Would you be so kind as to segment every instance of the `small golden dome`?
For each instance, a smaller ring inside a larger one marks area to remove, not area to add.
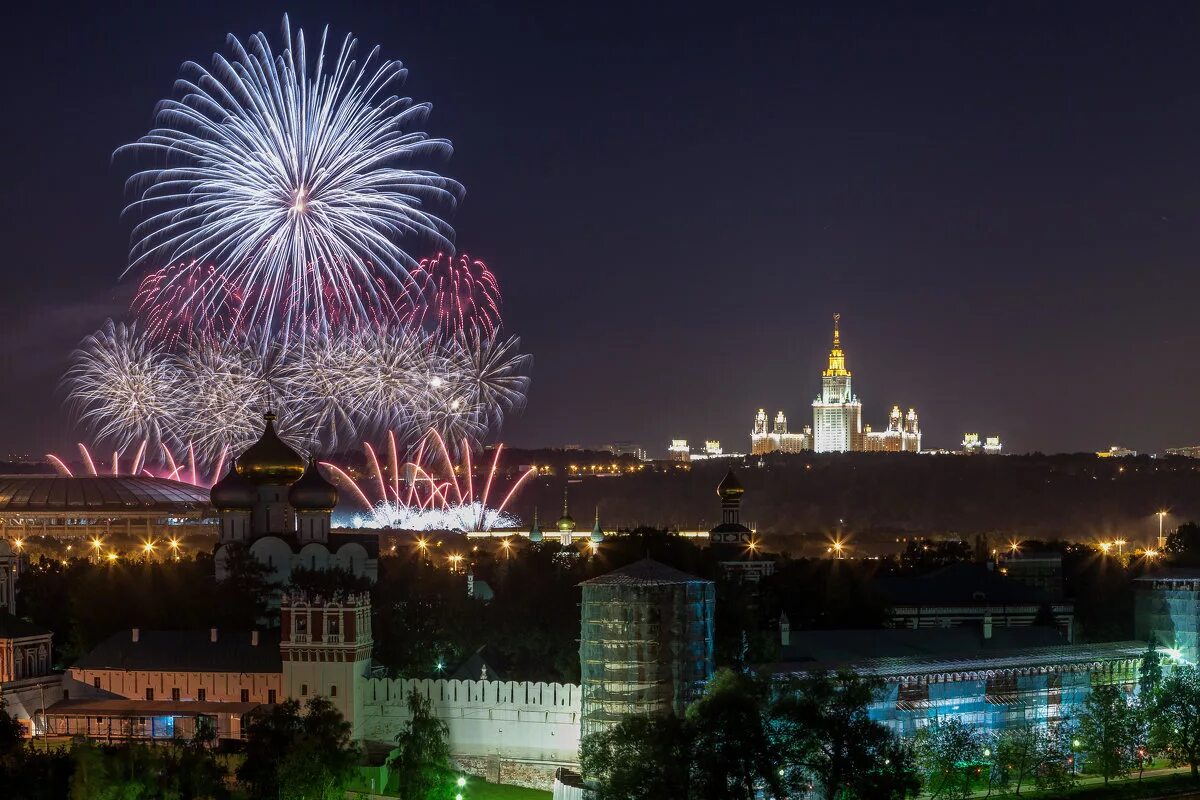
[[[252,483],[260,485],[290,485],[299,479],[306,471],[306,463],[302,456],[280,439],[274,428],[275,414],[268,412],[264,414],[265,428],[259,440],[247,449],[236,462],[238,473]]]

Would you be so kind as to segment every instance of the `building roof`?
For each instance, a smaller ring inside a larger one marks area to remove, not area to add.
[[[268,673],[281,672],[282,666],[277,633],[260,632],[257,646],[251,644],[252,634],[247,631],[218,631],[217,641],[212,643],[210,630],[184,631],[161,631],[139,630],[136,643],[129,628],[111,636],[73,664],[73,668],[80,669],[144,671]]]
[[[962,650],[952,647],[941,653],[934,647],[928,653],[896,654],[891,655],[876,653],[876,657],[856,657],[845,660],[819,660],[787,661],[784,654],[782,662],[767,666],[768,671],[778,675],[852,669],[855,673],[886,678],[895,678],[940,672],[961,672],[1032,668],[1057,665],[1084,665],[1104,660],[1141,658],[1147,647],[1146,642],[1128,641],[1075,645],[1060,643],[1048,646],[1012,646],[981,649],[978,644],[972,649]],[[811,633],[861,634],[864,641],[886,643],[885,630],[841,631]],[[893,633],[919,633],[912,630],[897,630]],[[1018,640],[1010,639],[1011,644],[1018,644]],[[1003,643],[1006,639],[1000,638],[996,642]]]
[[[0,639],[11,639],[44,636],[52,636],[52,631],[7,613],[0,612]]]
[[[688,574],[649,558],[645,558],[639,561],[597,577],[581,582],[580,586],[587,585],[665,585],[697,583],[709,583],[710,581]]]
[[[1053,600],[1046,591],[1000,574],[981,564],[966,562],[956,562],[929,573],[916,576],[884,576],[874,582],[878,591],[894,606],[995,605],[1039,605]]]
[[[1175,580],[1200,580],[1200,567],[1162,567],[1148,572],[1135,578],[1136,581]]]
[[[199,487],[175,481],[145,476],[69,476],[40,474],[36,475],[0,475],[0,514],[26,513],[67,515],[92,513],[157,514],[165,516],[193,516],[210,511],[208,491]]]
[[[823,630],[791,631],[789,644],[780,647],[780,660],[794,662],[809,660],[827,663],[847,663],[877,658],[922,657],[954,655],[975,652],[1061,645],[1066,642],[1056,629],[1042,626],[993,627],[991,638],[985,638],[979,626],[963,626],[950,628]]]
[[[462,662],[449,677],[450,680],[464,680],[477,681],[483,679],[495,681],[507,681],[507,672],[498,667],[499,659],[496,653],[488,645],[483,645]],[[486,674],[486,678],[480,677]]]

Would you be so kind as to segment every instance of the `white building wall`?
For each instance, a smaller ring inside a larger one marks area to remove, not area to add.
[[[63,677],[63,687],[73,699],[121,697],[136,700],[146,700],[146,688],[154,689],[154,700],[172,700],[172,689],[179,688],[181,701],[194,701],[199,699],[199,689],[205,689],[207,702],[241,702],[243,689],[248,691],[248,702],[269,703],[271,689],[275,691],[277,701],[284,699],[281,673],[173,672],[83,669],[69,668]]]
[[[362,687],[361,728],[366,741],[391,742],[409,721],[408,696],[415,692],[429,699],[436,716],[448,724],[452,752],[459,756],[496,756],[577,764],[580,735],[581,691],[578,685],[522,682],[392,679],[366,679]]]

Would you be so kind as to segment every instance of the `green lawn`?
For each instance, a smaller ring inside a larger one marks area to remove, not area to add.
[[[489,783],[480,778],[467,775],[467,784],[462,791],[464,800],[548,800],[551,796],[551,792],[508,785]],[[367,792],[371,791],[371,778],[376,776],[376,787],[381,783],[380,771],[378,767],[360,767],[358,780],[349,787],[351,791]],[[397,793],[376,790],[376,794],[392,797]]]
[[[1189,773],[1174,772],[1170,774],[1147,775],[1139,782],[1136,773],[1123,779],[1114,779],[1106,786],[1094,776],[1084,776],[1080,784],[1065,792],[1037,791],[1031,789],[1023,789],[1019,798],[1031,800],[1053,800],[1057,798],[1069,798],[1073,800],[1136,800],[1147,797],[1167,797],[1176,796],[1193,797],[1200,796],[1200,785],[1192,781]],[[1005,794],[993,792],[990,797],[996,800],[1003,798],[1016,798],[1012,792]],[[974,797],[984,797],[984,793],[977,793]]]

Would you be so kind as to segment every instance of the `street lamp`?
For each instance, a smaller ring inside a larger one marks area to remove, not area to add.
[[[1081,743],[1079,739],[1072,739],[1072,755],[1071,759],[1072,767],[1072,773],[1073,775],[1078,773],[1078,760],[1077,755],[1078,751],[1081,746]]]
[[[1164,510],[1159,510],[1157,513],[1159,524],[1159,528],[1157,548],[1161,552],[1165,549],[1166,542],[1164,536],[1163,528],[1164,518],[1167,512]]]

